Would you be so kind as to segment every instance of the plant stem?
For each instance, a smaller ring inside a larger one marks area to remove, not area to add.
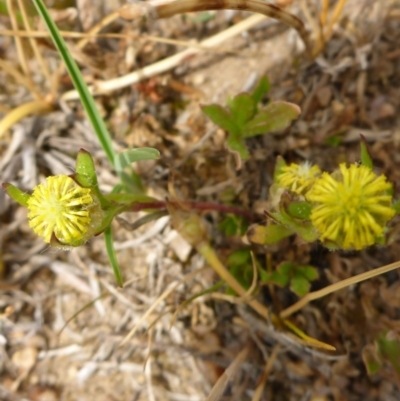
[[[246,291],[241,285],[230,273],[221,262],[212,247],[207,243],[201,243],[196,246],[197,251],[201,254],[219,276],[223,280],[240,296],[244,298],[249,297]],[[254,299],[249,299],[245,302],[256,311],[259,315],[265,319],[269,318],[269,313],[267,308],[262,304],[258,301]]]
[[[216,211],[224,213],[231,213],[245,218],[250,221],[255,221],[255,214],[250,211],[245,210],[234,206],[230,206],[208,202],[190,201],[169,201],[170,204],[176,207],[189,208],[193,210],[202,211]],[[125,209],[125,211],[137,212],[148,209],[166,209],[166,201],[142,202],[138,202],[136,201],[128,205]]]

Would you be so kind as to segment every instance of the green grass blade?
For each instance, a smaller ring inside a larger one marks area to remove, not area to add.
[[[66,66],[70,76],[77,91],[91,123],[103,149],[114,168],[115,154],[110,136],[103,120],[100,115],[93,98],[89,91],[80,71],[75,61],[71,56],[66,44],[59,31],[56,25],[50,16],[42,0],[32,0],[38,12],[44,21],[49,31],[54,43],[60,54]]]
[[[123,287],[123,280],[121,271],[116,257],[113,244],[112,231],[111,227],[108,227],[104,232],[104,236],[107,254],[115,276],[118,286]]]

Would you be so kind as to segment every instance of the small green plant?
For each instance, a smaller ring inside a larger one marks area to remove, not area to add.
[[[347,166],[344,162],[332,173],[322,172],[318,166],[313,166],[309,163],[287,165],[282,159],[278,159],[273,184],[270,190],[270,196],[273,210],[266,212],[273,223],[265,226],[255,225],[248,230],[248,237],[251,242],[267,245],[277,242],[284,238],[296,233],[305,241],[312,242],[319,240],[327,247],[331,249],[360,250],[375,244],[385,244],[389,230],[388,224],[397,213],[398,203],[393,201],[393,185],[389,183],[384,175],[379,175],[374,172],[372,160],[363,140],[361,146],[361,163],[354,163]]]
[[[230,149],[239,153],[241,158],[245,160],[249,158],[249,154],[245,143],[245,139],[255,136],[287,128],[291,123],[295,119],[300,115],[300,108],[294,104],[282,101],[274,101],[259,110],[259,104],[264,96],[270,90],[270,84],[267,78],[263,77],[258,84],[252,93],[240,93],[228,101],[226,108],[216,104],[204,105],[202,108],[203,112],[217,125],[228,132],[227,144]]]
[[[248,227],[246,220],[241,216],[236,215],[232,214],[228,214],[221,222],[218,226],[218,229],[227,236],[240,236],[244,235]]]
[[[265,272],[261,280],[266,283],[270,282],[282,287],[289,286],[290,290],[299,296],[304,296],[309,292],[312,281],[318,279],[319,275],[318,271],[315,267],[308,265],[298,265],[292,262],[282,262],[274,272]]]
[[[254,270],[252,262],[251,254],[250,250],[246,248],[234,251],[230,254],[227,260],[226,264],[229,271],[232,275],[241,285],[244,289],[248,290],[250,287],[253,280]],[[228,295],[236,295],[236,292],[229,286],[226,291]]]
[[[309,265],[299,265],[293,262],[288,261],[280,263],[274,272],[266,272],[257,262],[252,260],[250,249],[243,249],[232,252],[229,256],[227,262],[227,266],[230,272],[243,287],[247,290],[250,288],[254,278],[254,271],[256,271],[261,284],[267,284],[271,283],[281,287],[285,287],[289,286],[290,290],[300,297],[305,295],[309,292],[312,282],[319,278],[318,270],[314,267]],[[227,293],[232,295],[236,293],[229,287]],[[254,262],[257,265],[253,266]]]

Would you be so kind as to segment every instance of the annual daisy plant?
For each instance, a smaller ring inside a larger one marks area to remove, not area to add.
[[[265,226],[252,226],[248,232],[248,237],[252,242],[264,244],[271,244],[297,232],[307,242],[319,240],[330,249],[359,250],[375,244],[385,244],[388,230],[388,224],[398,211],[398,204],[393,202],[393,187],[384,175],[375,172],[364,141],[361,142],[361,163],[340,164],[338,169],[330,173],[321,171],[320,167],[307,162],[300,164],[293,164],[287,165],[282,159],[278,159],[274,181],[270,193],[270,199],[273,210],[265,212],[272,220],[272,224]]]
[[[27,194],[11,184],[4,182],[3,187],[11,198],[23,206],[27,207],[29,224],[33,231],[46,242],[55,247],[65,249],[82,245],[92,237],[101,233],[108,227],[114,217],[132,206],[135,201],[149,202],[154,199],[144,196],[126,196],[122,198],[116,194],[104,195],[99,190],[94,164],[92,156],[86,151],[82,149],[78,153],[75,173],[69,176],[61,175],[47,177],[45,181],[34,188],[32,194]]]

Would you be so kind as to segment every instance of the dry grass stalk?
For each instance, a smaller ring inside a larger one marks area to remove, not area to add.
[[[298,31],[304,42],[308,53],[312,54],[312,48],[308,34],[301,20],[278,7],[271,5],[259,0],[249,0],[245,2],[236,0],[228,0],[222,1],[208,0],[200,2],[192,0],[182,0],[167,2],[136,3],[122,7],[118,14],[124,18],[132,19],[150,15],[155,18],[167,18],[180,13],[207,10],[236,9],[258,13],[263,15],[254,15],[214,36],[207,39],[191,48],[124,76],[106,81],[100,81],[90,88],[91,92],[96,95],[103,94],[129,86],[143,80],[163,73],[175,67],[188,58],[200,52],[202,48],[211,48],[219,45],[225,41],[238,35],[265,20],[265,17],[271,17],[292,27]],[[89,34],[94,34],[116,18],[116,14],[112,13],[93,28]],[[75,90],[65,93],[62,98],[65,101],[78,99],[78,94]],[[86,45],[89,39],[85,38],[77,45],[81,48]]]
[[[137,83],[141,81],[166,72],[174,68],[190,57],[201,52],[202,50],[214,47],[219,45],[227,40],[237,36],[265,20],[265,17],[261,15],[254,15],[237,24],[199,43],[192,48],[188,49],[138,70],[123,76],[105,81],[98,81],[95,86],[89,86],[90,91],[95,95],[105,94],[113,91],[118,90]],[[65,93],[61,96],[63,101],[76,100],[79,98],[77,91],[73,90]]]
[[[147,310],[139,320],[138,322],[125,337],[121,342],[120,345],[121,346],[128,342],[137,331],[141,323],[147,319],[160,303],[174,291],[177,287],[186,282],[191,280],[196,275],[203,271],[203,269],[199,269],[186,275],[182,280],[176,282],[172,282],[167,288],[153,303]]]
[[[218,401],[221,397],[226,387],[229,383],[234,377],[246,359],[248,355],[250,350],[250,346],[247,346],[239,353],[229,366],[220,377],[212,389],[205,401]]]
[[[264,389],[276,359],[281,349],[280,345],[278,344],[274,346],[274,347],[268,360],[266,364],[258,385],[255,390],[252,399],[252,401],[260,401],[264,392]]]
[[[373,270],[349,278],[333,284],[327,287],[317,291],[309,293],[296,303],[293,305],[287,308],[280,313],[280,317],[284,319],[288,317],[292,314],[301,309],[305,306],[310,302],[347,287],[361,282],[388,272],[400,268],[400,261],[396,262],[392,263]]]
[[[31,46],[33,50],[35,56],[42,70],[44,76],[47,82],[51,82],[51,75],[48,67],[43,58],[36,41],[31,35],[32,31],[29,21],[28,15],[23,0],[18,0],[18,4],[26,31],[28,35],[28,39]]]

